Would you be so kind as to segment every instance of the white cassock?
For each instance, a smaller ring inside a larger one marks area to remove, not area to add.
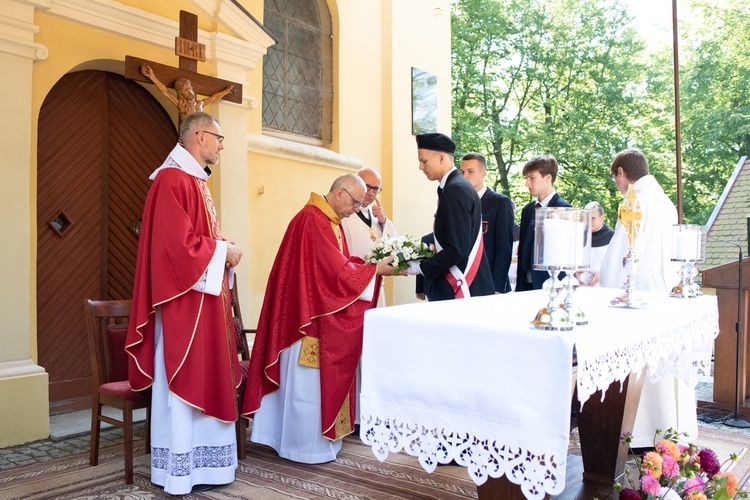
[[[298,363],[302,344],[301,340],[279,354],[280,369],[279,376],[279,388],[263,397],[260,408],[253,414],[253,423],[250,440],[254,442],[266,445],[276,450],[280,457],[300,463],[316,464],[334,461],[342,446],[343,439],[333,441],[322,435],[320,372],[318,368],[303,366]],[[359,299],[372,301],[372,283],[367,291]],[[357,405],[357,419],[359,410]]]
[[[398,236],[392,223],[387,217],[385,223],[381,226],[376,217],[373,216],[371,206],[360,208],[360,212],[370,224],[362,220],[362,217],[356,213],[344,219],[341,225],[343,229],[347,243],[350,255],[364,258],[367,254],[374,246],[376,241],[384,235],[391,236]],[[386,305],[385,300],[384,288],[381,286],[377,307],[383,307]]]
[[[155,316],[155,332],[154,379],[152,387],[151,430],[151,470],[152,482],[164,488],[165,492],[175,495],[189,494],[194,485],[220,485],[234,482],[237,465],[237,446],[234,422],[221,421],[203,414],[201,410],[189,405],[169,391],[166,377],[163,336],[169,334],[162,324],[161,310],[158,306]],[[220,241],[203,279],[194,289],[219,296],[225,267],[226,243]]]
[[[660,291],[666,294],[678,280],[678,264],[671,261],[672,226],[678,222],[676,208],[652,175],[646,175],[633,184],[642,213],[641,229],[636,239],[634,251],[640,261],[636,276],[636,290]],[[687,441],[692,441],[698,436],[695,390],[671,375],[656,382],[645,380],[634,426],[631,447],[650,447],[654,445],[655,430],[660,429],[665,432],[669,427],[688,434]],[[628,250],[627,237],[624,227],[618,221],[600,270],[601,287],[622,288],[626,276],[622,261]]]
[[[609,244],[598,247],[591,247],[590,252],[590,272],[600,272],[601,266],[605,256],[609,248]],[[597,282],[594,286],[597,287],[601,286],[601,282]]]
[[[350,256],[356,256],[364,258],[373,247],[378,239],[385,235],[391,237],[398,236],[392,222],[387,217],[384,225],[380,225],[377,218],[372,214],[371,205],[359,209],[364,218],[356,213],[344,219],[341,225],[345,235]],[[357,415],[354,423],[359,423],[359,414],[360,402],[359,397],[361,385],[360,369],[358,367],[357,374],[357,399],[356,403],[357,407]],[[386,307],[384,284],[385,280],[381,280],[381,287],[378,298],[377,307]]]

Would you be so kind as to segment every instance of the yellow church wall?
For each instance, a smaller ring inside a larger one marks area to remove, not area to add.
[[[450,135],[451,119],[450,1],[446,0],[439,1],[425,0],[407,2],[390,0],[382,2],[386,11],[382,31],[391,35],[383,37],[383,87],[387,94],[384,99],[387,117],[383,124],[384,163],[391,165],[392,169],[383,178],[392,194],[389,200],[396,227],[400,234],[408,234],[417,238],[432,231],[432,223],[437,201],[436,192],[437,182],[428,181],[418,167],[416,142],[411,130],[411,68],[415,67],[436,75],[438,83],[437,131]],[[416,301],[414,292],[415,278],[393,278],[394,289],[391,303],[399,304]]]
[[[34,61],[46,56],[46,49],[34,41],[33,6],[16,3],[3,4],[3,15],[0,24],[1,41],[0,60],[3,76],[0,80],[0,92],[5,98],[4,109],[8,117],[0,127],[0,146],[7,156],[2,165],[7,182],[0,186],[0,210],[7,215],[4,227],[4,243],[0,263],[6,282],[13,283],[13,291],[0,294],[0,377],[0,397],[4,403],[0,407],[0,447],[46,437],[49,432],[49,422],[47,396],[48,376],[36,363],[35,317],[32,312],[34,300],[34,276],[32,271],[36,256],[30,241],[34,230],[33,215],[29,209],[29,202],[32,174],[29,157],[32,141],[32,89],[31,82]]]
[[[49,437],[49,411],[47,399],[39,395],[46,395],[48,391],[48,377],[46,373],[40,372],[30,376],[4,377],[0,374],[0,397],[5,403],[0,406],[0,448],[37,440]]]
[[[420,237],[430,231],[436,202],[436,184],[427,180],[418,168],[415,138],[411,132],[411,66],[437,74],[439,83],[438,129],[448,134],[450,129],[450,6],[448,1],[380,2],[359,1],[328,2],[332,18],[334,42],[334,129],[332,144],[319,147],[358,161],[361,166],[374,168],[382,174],[384,191],[379,195],[387,214],[394,222],[398,233]],[[266,154],[255,154],[251,145],[248,157],[248,202],[250,233],[250,251],[247,256],[251,260],[248,322],[252,327],[257,323],[267,279],[280,242],[290,220],[302,207],[312,191],[324,194],[337,175],[359,169],[356,164],[329,166]],[[414,301],[415,278],[411,277],[394,277],[386,280],[386,294],[389,305]]]
[[[220,103],[207,110],[220,119],[226,148],[211,184],[224,236],[239,243],[245,254],[239,269],[244,312],[248,328],[256,325],[268,274],[287,224],[308,200],[311,190],[324,195],[337,175],[367,166],[382,172],[384,192],[379,196],[399,232],[420,236],[430,230],[435,203],[435,183],[428,182],[417,168],[416,149],[411,129],[411,66],[415,66],[438,75],[440,92],[439,131],[450,130],[450,45],[448,0],[412,0],[408,2],[359,0],[328,1],[333,27],[334,75],[333,142],[325,146],[262,132],[262,62],[233,65],[229,59],[199,63],[198,72],[244,83],[247,100],[241,105]],[[5,248],[6,276],[23,287],[20,294],[6,294],[0,301],[0,312],[4,318],[0,332],[0,396],[15,403],[0,409],[0,447],[46,437],[49,432],[47,374],[36,364],[36,130],[40,109],[49,91],[63,75],[73,70],[94,69],[123,73],[126,54],[177,67],[179,63],[170,46],[59,17],[23,1],[10,0],[10,7],[22,11],[18,18],[28,23],[31,43],[47,49],[48,55],[33,60],[0,53],[0,66],[15,78],[0,80],[0,88],[8,97],[13,123],[3,126],[0,142],[10,154],[8,165],[14,165],[14,184],[0,189],[5,213],[13,213],[8,229],[9,238],[24,244]],[[198,13],[200,30],[218,30],[223,36],[232,31],[196,8],[201,2],[136,0],[92,0],[99,7],[137,11],[146,19],[177,21],[180,9]],[[413,300],[414,277],[388,279],[387,292],[389,304]],[[263,0],[241,0],[243,6],[262,21]],[[162,104],[176,122],[175,108],[151,85],[144,85]]]
[[[122,12],[155,25],[156,30],[169,31],[168,38],[178,34],[176,25],[180,8],[199,13],[199,28],[206,31],[230,32],[198,11],[192,2],[118,2],[111,0],[97,0],[83,6],[82,11],[54,11],[62,8],[55,4],[49,11],[39,3],[12,0],[4,4],[3,18],[0,22],[0,42],[0,65],[7,77],[0,80],[0,89],[8,98],[6,108],[14,119],[3,126],[0,142],[8,153],[7,169],[13,167],[13,182],[1,189],[0,201],[6,213],[12,213],[5,236],[19,244],[7,246],[3,254],[4,272],[11,282],[19,284],[19,293],[5,294],[0,299],[0,341],[4,346],[0,353],[0,397],[14,404],[0,407],[0,448],[49,436],[48,374],[37,364],[36,297],[36,160],[37,124],[41,107],[50,90],[63,75],[73,70],[94,69],[123,74],[125,55],[132,55],[174,66],[179,64],[172,47],[162,43],[164,33],[147,34],[144,41],[135,39],[143,26],[131,25],[116,15],[102,16],[104,24],[111,22],[115,29],[101,28],[95,21],[99,10]],[[257,40],[252,43],[219,35],[216,40],[208,33],[216,47],[224,51],[224,61],[211,60],[197,65],[199,72],[246,83],[246,72],[254,63],[249,59],[233,66],[231,58],[246,51],[249,43],[257,51]],[[236,150],[240,152],[238,164],[242,172],[246,171],[246,117],[252,98],[241,105],[223,104],[207,110],[227,119]],[[243,180],[241,203],[237,201],[236,189],[223,187],[224,198],[235,205],[225,212],[246,212],[245,192],[247,180]],[[144,85],[162,104],[176,122],[176,109],[151,85]],[[85,22],[75,22],[65,16],[80,16]],[[176,24],[172,35],[170,20]],[[228,157],[237,158],[235,150]],[[243,233],[247,233],[246,216]],[[152,8],[152,12],[138,11]],[[251,90],[244,95],[252,97]]]

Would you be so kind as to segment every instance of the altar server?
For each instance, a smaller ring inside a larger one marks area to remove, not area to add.
[[[506,293],[512,291],[508,274],[512,258],[514,223],[514,204],[508,196],[494,191],[485,185],[485,180],[487,175],[486,160],[481,154],[473,152],[464,155],[461,161],[460,169],[462,176],[470,182],[476,191],[481,201],[482,213],[482,226],[484,249],[492,275],[495,293]]]
[[[641,226],[635,242],[635,252],[640,260],[636,276],[636,289],[667,293],[669,284],[677,279],[677,267],[671,260],[671,245],[672,227],[678,220],[675,206],[665,193],[653,175],[649,175],[649,165],[645,156],[639,149],[627,149],[616,154],[610,169],[611,178],[620,192],[625,195],[630,185],[634,187],[641,212]],[[698,435],[695,390],[674,377],[665,377],[655,383],[645,381],[635,422],[631,446],[637,448],[654,446],[654,430],[672,428],[688,434],[688,440],[694,440]],[[627,233],[619,220],[600,270],[600,282],[603,287],[622,288],[626,274],[623,264],[623,259],[628,251]]]
[[[570,207],[571,205],[558,194],[554,188],[554,184],[558,171],[558,162],[552,155],[534,157],[525,164],[522,171],[529,193],[536,198],[525,206],[522,210],[519,239],[517,267],[516,291],[524,291],[541,289],[544,283],[549,277],[549,272],[533,270],[534,257],[535,225],[536,208],[557,207]]]
[[[413,275],[423,274],[426,297],[431,301],[495,294],[488,262],[484,253],[481,225],[482,218],[481,203],[472,185],[461,176],[454,164],[455,144],[450,137],[438,132],[416,135],[419,167],[429,180],[439,182],[438,193],[438,204],[434,220],[433,232],[436,255],[421,262],[411,263],[407,272]]]

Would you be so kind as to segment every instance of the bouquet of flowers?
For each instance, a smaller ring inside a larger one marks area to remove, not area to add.
[[[733,453],[728,461],[721,465],[715,452],[709,448],[699,449],[693,444],[686,446],[678,444],[678,438],[686,434],[675,432],[671,427],[655,445],[655,450],[634,459],[639,471],[637,485],[630,474],[630,470],[626,468],[626,476],[630,487],[622,489],[622,485],[617,484],[616,488],[620,490],[619,500],[680,500],[684,499],[697,500],[722,500],[734,498],[747,498],[747,493],[737,492],[738,481],[732,472],[722,472],[723,465],[739,458]],[[632,437],[630,432],[622,435],[622,443],[630,444]],[[662,431],[656,430],[656,436],[660,435]]]
[[[395,256],[391,264],[394,268],[394,274],[407,269],[409,261],[420,261],[434,256],[435,252],[434,245],[428,245],[410,236],[400,236],[392,237],[388,235],[384,235],[375,244],[371,251],[366,255],[365,260],[368,263],[376,263],[381,260],[390,256]]]

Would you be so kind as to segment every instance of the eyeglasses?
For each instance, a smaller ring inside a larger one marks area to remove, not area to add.
[[[361,201],[356,200],[347,189],[342,187],[343,190],[349,195],[353,202],[354,206],[355,209],[361,207],[363,202]]]
[[[195,134],[201,133],[201,132],[209,134],[216,137],[220,143],[223,143],[223,140],[226,138],[222,135],[218,134],[208,131],[205,130],[201,131],[196,131]]]
[[[382,188],[378,186],[371,186],[367,184],[366,185],[366,191],[371,191],[375,194],[379,194],[382,190]]]

